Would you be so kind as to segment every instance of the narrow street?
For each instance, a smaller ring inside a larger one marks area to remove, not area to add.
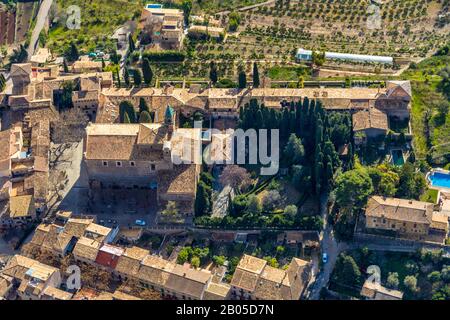
[[[309,300],[318,300],[320,296],[320,292],[322,288],[327,286],[332,272],[338,256],[340,253],[348,248],[348,244],[340,242],[339,244],[335,238],[332,226],[327,223],[327,216],[328,210],[327,206],[328,200],[328,196],[323,196],[321,200],[321,215],[324,222],[324,228],[320,235],[321,239],[320,245],[321,249],[321,253],[327,253],[328,257],[328,261],[322,265],[322,270],[320,270],[320,265],[322,257],[321,254],[313,261],[313,273],[312,284],[310,289]]]
[[[53,0],[43,0],[40,6],[39,11],[36,17],[36,21],[35,26],[32,33],[29,46],[27,50],[28,56],[27,58],[29,62],[31,57],[34,53],[38,45],[39,36],[41,32],[45,25],[46,20],[48,16],[50,8],[53,2]]]

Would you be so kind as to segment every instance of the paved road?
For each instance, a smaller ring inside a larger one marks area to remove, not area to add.
[[[43,0],[40,6],[38,14],[37,14],[35,27],[32,33],[29,46],[27,50],[28,56],[28,62],[34,53],[38,45],[39,35],[44,27],[51,6],[53,2],[53,0]]]
[[[321,239],[320,246],[322,253],[328,253],[328,262],[324,265],[322,270],[320,270],[320,262],[321,258],[320,254],[316,259],[313,259],[313,269],[312,284],[310,288],[309,297],[310,300],[318,300],[319,298],[321,288],[325,287],[327,284],[335,263],[337,257],[341,249],[334,237],[332,226],[327,223],[327,207],[328,197],[324,195],[321,200],[321,215],[324,222],[324,228],[320,235]]]

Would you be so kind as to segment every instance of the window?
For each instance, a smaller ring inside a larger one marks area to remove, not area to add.
[[[154,171],[156,167],[155,164],[151,164],[151,170]]]
[[[117,161],[116,163],[116,167],[121,167],[122,166],[122,162],[121,161]]]
[[[418,227],[417,226],[417,224],[414,224],[414,228]]]
[[[383,224],[387,223],[386,222],[386,219],[383,219]]]
[[[108,162],[107,161],[103,161],[103,166],[107,167],[108,166]]]
[[[135,167],[135,162],[133,161],[131,161],[130,164],[131,167]]]
[[[391,227],[394,229],[395,229],[395,223],[394,225],[393,223]]]
[[[376,223],[377,221],[377,219],[373,219],[373,222]]]

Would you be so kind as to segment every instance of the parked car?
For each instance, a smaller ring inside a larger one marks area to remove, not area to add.
[[[135,223],[136,225],[141,226],[146,226],[146,222],[143,220],[136,220]]]
[[[328,254],[327,253],[323,253],[322,257],[322,261],[325,265],[327,263],[328,259]]]

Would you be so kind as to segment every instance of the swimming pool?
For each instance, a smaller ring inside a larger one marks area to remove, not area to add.
[[[404,164],[404,160],[403,153],[401,149],[394,149],[396,150],[391,150],[392,160],[393,164],[397,166],[401,166]]]
[[[450,173],[438,172],[434,172],[430,174],[429,179],[430,182],[432,186],[437,187],[449,188],[450,190]]]

